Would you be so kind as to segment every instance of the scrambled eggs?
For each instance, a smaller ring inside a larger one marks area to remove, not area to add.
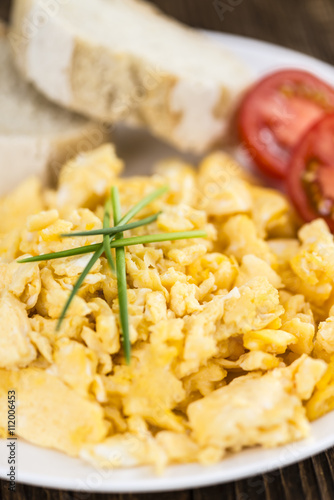
[[[257,445],[271,447],[303,438],[311,432],[309,422],[334,408],[334,240],[325,223],[318,220],[300,227],[285,197],[277,192],[252,183],[233,160],[223,153],[215,153],[205,159],[197,171],[178,160],[163,161],[151,177],[119,178],[123,165],[110,144],[91,153],[82,155],[65,165],[61,173],[57,190],[42,188],[37,179],[29,179],[0,202],[0,435],[6,436],[8,390],[16,389],[18,400],[17,434],[21,437],[40,446],[50,447],[106,467],[153,464],[159,472],[168,464],[197,461],[203,464],[212,464],[222,459],[226,453]],[[130,329],[132,357],[129,367],[125,362],[121,344],[116,280],[103,256],[97,261],[72,304],[60,331],[56,331],[57,320],[72,288],[89,259],[89,255],[39,263],[19,264],[17,258],[63,250],[102,241],[97,236],[61,238],[60,233],[101,228],[104,203],[112,185],[118,185],[124,213],[151,191],[167,182],[171,189],[164,197],[153,202],[140,214],[140,218],[162,211],[154,225],[132,229],[131,235],[168,231],[204,229],[208,235],[207,239],[184,240],[129,247],[126,251]]]

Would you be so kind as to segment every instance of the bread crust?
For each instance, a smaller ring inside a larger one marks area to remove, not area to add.
[[[72,158],[81,152],[90,150],[110,140],[106,130],[97,124],[87,122],[87,125],[78,130],[58,135],[37,136],[25,135],[5,135],[0,133],[0,150],[1,158],[0,181],[0,196],[5,195],[18,185],[18,183],[28,176],[35,175],[41,178],[43,183],[47,185],[54,185],[56,181],[60,169],[66,161]]]
[[[34,132],[29,129],[16,132],[15,128],[16,120],[20,120],[20,116],[8,116],[8,120],[12,120],[11,133],[5,123],[5,129],[0,131],[0,155],[1,159],[0,178],[0,195],[5,194],[16,186],[21,180],[30,175],[37,175],[42,178],[45,183],[54,183],[60,168],[66,161],[83,151],[87,151],[95,148],[109,140],[109,134],[105,125],[73,116],[69,115],[65,122],[64,129],[46,132],[41,125],[40,130],[35,126]],[[26,85],[23,91],[20,81],[20,97],[18,101],[18,90],[15,91],[16,78],[13,78],[13,71],[9,67],[7,72],[5,67],[0,75],[3,79],[11,73],[13,89],[6,98],[22,103],[22,98],[26,94],[33,112],[36,108],[41,112],[48,104],[44,98],[36,102],[31,98],[37,94]],[[6,43],[7,27],[0,21],[0,44]],[[46,107],[45,113],[49,121],[52,115]],[[1,45],[1,51],[5,49],[6,45]],[[10,63],[6,55],[5,64]],[[54,104],[49,105],[54,108]]]
[[[199,83],[164,70],[163,62],[159,67],[131,53],[118,53],[108,46],[95,43],[88,37],[79,36],[75,29],[63,22],[58,14],[49,17],[46,23],[40,26],[30,38],[26,37],[24,45],[16,55],[16,62],[24,76],[49,98],[74,111],[82,113],[89,117],[110,123],[121,122],[147,128],[154,134],[182,150],[201,153],[226,136],[228,121],[234,109],[238,92],[212,82]],[[39,8],[36,0],[16,0],[13,8],[11,34],[17,41],[24,38],[24,27],[35,17]],[[247,71],[236,61],[234,70],[237,74],[240,70],[240,79],[246,79]],[[147,9],[162,18],[158,10],[139,2],[144,14]],[[190,34],[190,38],[203,36],[185,27],[185,32]],[[46,65],[53,76],[51,80],[46,79],[44,69]],[[56,49],[56,39],[62,39],[62,52]],[[180,29],[179,23],[174,24]],[[50,60],[54,62],[51,68]],[[50,44],[53,36],[54,43]]]

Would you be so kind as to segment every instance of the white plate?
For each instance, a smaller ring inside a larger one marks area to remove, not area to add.
[[[200,487],[236,480],[282,467],[320,452],[334,445],[334,411],[312,424],[312,434],[307,440],[271,450],[250,449],[229,457],[219,464],[209,467],[190,465],[170,467],[162,477],[156,477],[150,468],[143,468],[105,471],[97,470],[77,459],[72,459],[58,452],[42,449],[20,441],[17,446],[18,458],[18,481],[45,487],[96,492],[152,492]],[[247,62],[254,70],[254,75],[258,76],[281,67],[302,68],[307,69],[328,81],[334,83],[334,68],[324,63],[296,52],[265,43],[237,36],[209,33],[210,37],[226,46]],[[129,163],[128,173],[132,171],[148,171],[154,162],[171,154],[179,154],[164,144],[149,137],[144,133],[116,131],[115,135],[120,153]],[[0,441],[0,477],[5,478],[8,472],[6,441]]]

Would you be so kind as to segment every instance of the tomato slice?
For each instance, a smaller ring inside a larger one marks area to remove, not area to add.
[[[238,120],[239,134],[244,145],[257,165],[267,174],[277,178],[285,177],[293,149],[307,130],[325,114],[334,113],[334,88],[310,73],[300,70],[284,70],[269,75],[253,86],[244,98],[239,111]]]
[[[288,192],[293,203],[301,217],[306,221],[310,221],[318,217],[323,217],[333,232],[334,230],[334,113],[324,117],[313,126],[304,136],[296,148],[292,156],[287,177],[287,186]]]

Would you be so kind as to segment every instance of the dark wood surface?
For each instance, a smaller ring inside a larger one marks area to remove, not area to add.
[[[305,52],[328,62],[334,64],[334,0],[224,0],[220,2],[221,8],[218,13],[216,8],[220,3],[213,0],[154,0],[164,11],[190,25],[248,36],[272,42]],[[334,500],[334,449],[295,465],[260,476],[224,485],[190,491],[150,495],[88,495],[81,496],[75,493],[55,491],[19,485],[16,493],[9,495],[6,482],[0,483],[0,500],[8,500],[14,496],[20,500],[85,500],[103,497],[107,500],[120,500],[124,497],[128,500],[136,500],[137,496],[145,500],[219,500]],[[0,0],[0,17],[7,18],[10,0]]]

